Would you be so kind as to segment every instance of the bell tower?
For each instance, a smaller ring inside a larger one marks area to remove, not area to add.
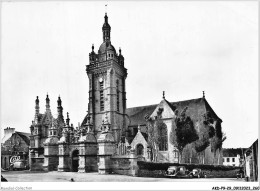
[[[89,116],[94,128],[93,131],[97,138],[101,132],[100,128],[106,116],[108,121],[111,125],[111,130],[113,133],[116,141],[119,142],[121,137],[125,137],[126,121],[126,97],[125,82],[127,75],[127,70],[124,66],[124,58],[121,49],[119,49],[119,56],[112,44],[110,36],[111,28],[108,22],[108,17],[105,13],[103,28],[102,26],[103,38],[103,43],[101,44],[97,53],[94,50],[94,45],[92,45],[92,50],[89,54],[89,65],[86,66],[86,70],[89,80],[89,101],[88,106]],[[87,116],[83,121],[82,126],[87,120]]]

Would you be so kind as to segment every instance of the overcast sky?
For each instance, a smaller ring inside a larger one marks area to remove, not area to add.
[[[29,127],[34,116],[35,97],[39,95],[41,112],[45,112],[45,99],[48,91],[51,102],[52,114],[57,115],[57,99],[60,94],[65,114],[68,110],[72,122],[75,126],[82,121],[86,114],[88,101],[88,78],[85,70],[89,59],[88,55],[91,50],[91,45],[94,44],[96,53],[102,41],[102,26],[104,22],[105,4],[108,4],[108,20],[111,26],[111,40],[118,53],[119,46],[125,58],[125,66],[128,70],[128,76],[126,80],[127,102],[127,107],[141,106],[160,103],[162,96],[162,91],[166,91],[166,99],[172,102],[203,97],[201,91],[205,91],[206,99],[217,114],[223,121],[222,126],[227,138],[223,147],[249,147],[258,137],[258,7],[257,1],[236,1],[223,2],[187,1],[159,2],[155,1],[129,2],[94,2],[90,1],[64,2],[2,2],[1,20],[1,128],[14,127],[18,131],[29,132]]]

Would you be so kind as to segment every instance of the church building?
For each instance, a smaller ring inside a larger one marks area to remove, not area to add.
[[[164,162],[170,162],[206,164],[222,164],[222,153],[221,148],[213,150],[210,140],[202,150],[196,149],[199,143],[191,142],[185,145],[182,151],[182,155],[181,159],[177,143],[173,139],[177,127],[175,123],[176,119],[180,116],[178,113],[189,116],[196,131],[198,140],[203,139],[205,134],[202,134],[205,122],[205,115],[209,116],[212,121],[213,131],[217,123],[221,124],[222,120],[217,115],[206,100],[204,93],[201,98],[176,102],[170,102],[166,100],[164,92],[162,100],[158,100],[158,104],[130,108],[126,108],[126,85],[125,81],[128,75],[121,49],[117,52],[111,42],[111,27],[108,22],[108,16],[105,14],[102,30],[103,36],[103,42],[96,53],[92,44],[92,50],[89,54],[89,63],[86,67],[86,71],[89,81],[89,94],[88,113],[79,126],[74,128],[70,121],[68,113],[67,118],[65,123],[63,116],[63,110],[60,97],[57,102],[58,104],[57,109],[58,117],[54,118],[50,110],[50,100],[47,94],[46,99],[46,111],[42,115],[39,110],[39,100],[37,95],[35,103],[35,116],[31,126],[30,147],[30,166],[31,170],[50,170],[83,172],[96,171],[109,160],[105,156],[104,152],[109,151],[112,156],[124,156],[129,154],[129,150],[134,151],[139,160],[145,161]],[[151,141],[155,130],[157,134],[158,139],[154,145]],[[159,120],[161,124],[159,128],[150,124]],[[109,136],[105,133],[110,132]],[[108,144],[109,149],[105,148]],[[213,139],[214,135],[209,138]],[[103,152],[103,159],[101,156]]]

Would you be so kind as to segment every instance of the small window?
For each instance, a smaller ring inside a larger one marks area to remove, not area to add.
[[[111,55],[113,59],[113,54],[111,54]]]
[[[56,135],[56,131],[54,131],[54,135]]]
[[[227,162],[230,162],[230,160],[231,159],[227,158]]]
[[[108,57],[110,57],[110,54],[108,54]]]
[[[174,150],[174,158],[178,158],[178,151],[176,150]]]
[[[235,158],[232,158],[232,162],[235,162]]]

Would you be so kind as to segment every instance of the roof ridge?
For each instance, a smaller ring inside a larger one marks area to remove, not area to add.
[[[211,112],[219,119],[220,119],[221,122],[223,122],[221,118],[218,117],[218,116],[209,104],[205,98],[204,100],[205,104],[205,108],[207,112],[209,108],[210,112]]]
[[[166,101],[172,104],[175,103],[185,102],[189,101],[203,99],[201,98],[194,98],[196,99],[192,99],[180,101],[170,102],[167,100]],[[146,105],[134,107],[127,108],[125,109],[139,108],[152,106],[156,106],[159,104],[152,104],[150,105]]]
[[[29,133],[26,132],[16,131],[14,132],[21,133],[31,134],[28,132]]]
[[[153,104],[151,105],[147,105],[139,106],[127,108],[126,109],[141,108],[146,107],[157,106],[159,104]]]
[[[15,132],[17,133],[18,133],[18,134],[24,141],[25,142],[29,145],[30,143],[29,137],[23,133],[19,132]],[[27,133],[26,132],[26,134],[27,134]],[[28,132],[28,134],[29,134],[29,133]]]

